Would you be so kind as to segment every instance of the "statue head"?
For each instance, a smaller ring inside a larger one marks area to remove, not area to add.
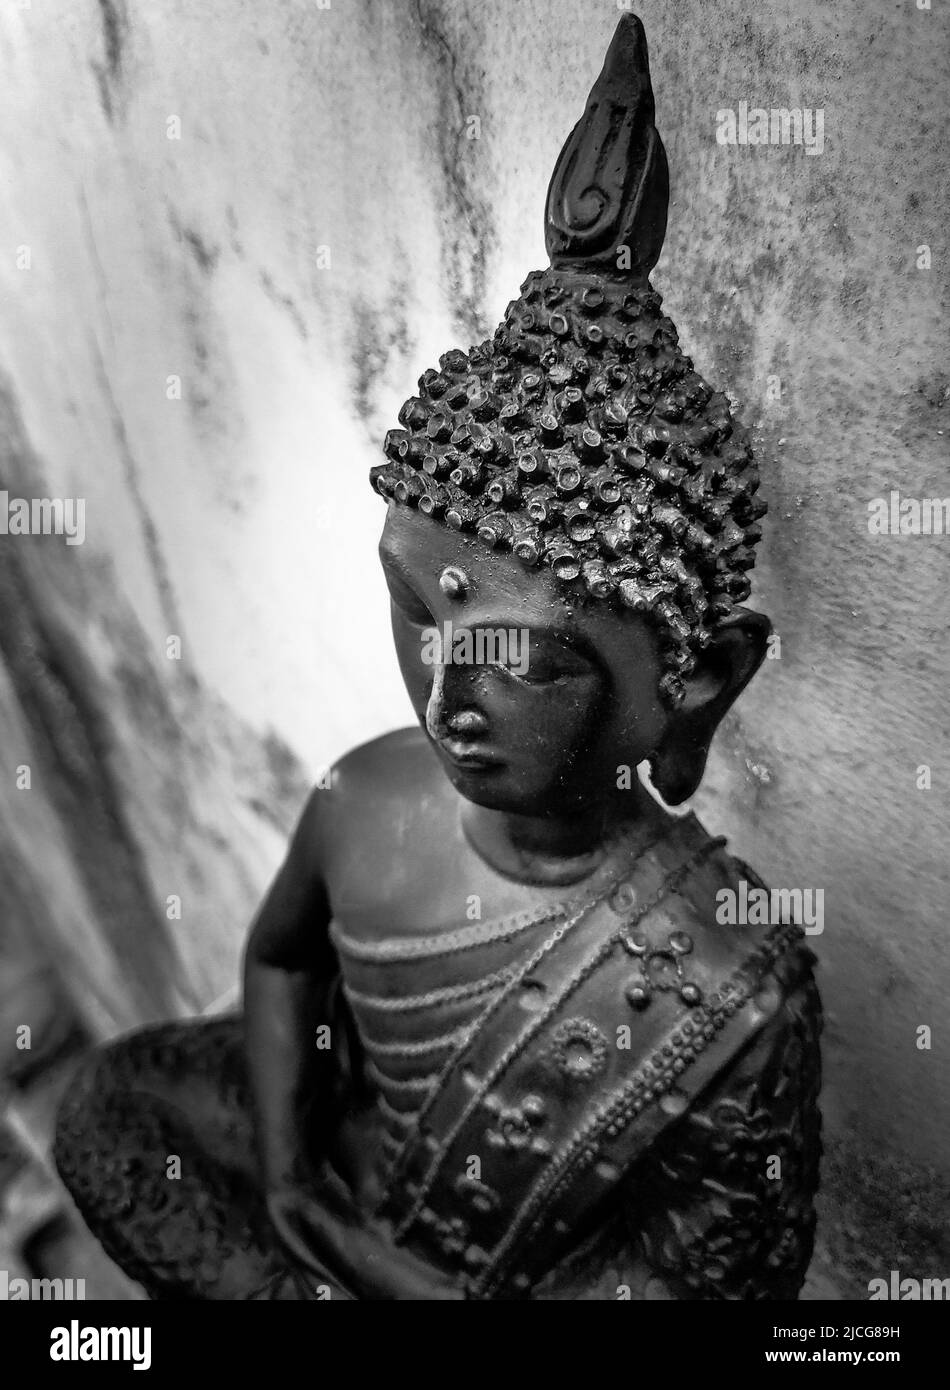
[[[665,151],[656,130],[645,35],[639,19],[628,14],[621,20],[584,112],[556,162],[546,202],[546,244],[552,265],[529,275],[493,338],[467,351],[448,351],[422,378],[385,440],[386,463],[372,470],[372,485],[390,503],[380,549],[390,587],[397,652],[410,695],[458,790],[480,804],[531,814],[548,814],[611,798],[617,787],[617,769],[649,759],[655,786],[671,805],[685,800],[698,787],[714,729],[764,658],[769,621],[744,607],[764,505],[746,431],[734,421],[727,396],[712,390],[696,372],[647,277],[663,247],[669,190]],[[459,632],[484,641],[457,642]]]

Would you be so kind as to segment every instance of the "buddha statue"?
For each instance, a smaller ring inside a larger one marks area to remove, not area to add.
[[[389,589],[396,657],[420,724],[354,749],[312,795],[247,942],[242,1015],[148,1027],[98,1050],[83,1065],[57,1119],[55,1161],[85,1220],[111,1257],[155,1299],[796,1299],[811,1255],[820,1145],[818,1039],[821,1017],[811,954],[796,923],[720,926],[716,902],[759,878],[681,806],[698,788],[715,729],[765,657],[769,620],[744,606],[764,508],[746,431],[694,368],[648,279],[664,241],[669,187],[640,20],[622,17],[595,87],[555,166],[546,202],[547,270],[531,272],[491,340],[445,354],[403,407],[370,482],[388,507],[379,550]]]

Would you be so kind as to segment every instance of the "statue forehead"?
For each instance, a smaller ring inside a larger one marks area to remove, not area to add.
[[[640,663],[655,644],[655,633],[641,616],[604,602],[586,603],[577,601],[561,586],[549,568],[528,569],[511,554],[498,554],[476,538],[453,530],[407,508],[390,503],[380,543],[380,553],[415,584],[423,598],[441,594],[449,607],[458,605],[460,613],[475,606],[482,610],[506,608],[511,613],[516,613],[526,626],[550,626],[565,634],[575,633],[592,654],[597,652],[606,665]],[[449,588],[461,577],[463,592],[454,595]]]
[[[428,594],[438,589],[448,600],[514,603],[563,623],[573,607],[549,568],[528,569],[511,554],[495,552],[477,538],[454,530],[410,509],[390,504],[380,543],[381,556],[386,557]]]

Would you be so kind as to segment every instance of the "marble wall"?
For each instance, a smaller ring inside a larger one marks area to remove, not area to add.
[[[407,721],[373,552],[383,509],[365,483],[383,434],[422,368],[491,332],[528,269],[544,264],[541,207],[554,156],[581,109],[619,14],[616,0],[204,0],[7,0],[0,11],[0,487],[11,495],[85,498],[86,539],[0,537],[0,958],[3,971],[0,1059],[15,1068],[14,1027],[32,1023],[38,1049],[72,1023],[99,1037],[144,1019],[207,1008],[234,986],[243,934],[315,773],[349,746]],[[892,1266],[922,1277],[947,1274],[939,1243],[950,1201],[938,1169],[948,1141],[946,860],[948,794],[946,607],[948,537],[869,535],[868,500],[890,494],[940,496],[947,488],[947,12],[938,0],[759,3],[643,0],[659,115],[674,180],[668,242],[654,278],[701,372],[733,393],[756,428],[769,514],[753,598],[773,619],[782,644],[723,729],[696,809],[772,882],[825,888],[826,928],[818,946],[827,1021],[825,1268],[846,1297]],[[716,112],[743,102],[824,110],[824,150],[717,145]],[[917,1048],[919,1026],[932,1027],[932,1050]],[[168,895],[181,897],[181,920],[167,917]]]

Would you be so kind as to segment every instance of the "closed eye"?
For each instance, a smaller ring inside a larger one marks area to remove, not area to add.
[[[532,661],[525,670],[521,670],[518,665],[510,662],[497,664],[516,679],[527,685],[560,684],[591,674],[589,667],[585,670],[577,668],[565,669],[543,661]]]
[[[535,633],[526,632],[515,650],[492,663],[522,683],[529,685],[558,684],[593,674],[593,667],[582,655],[570,649],[560,641]]]

